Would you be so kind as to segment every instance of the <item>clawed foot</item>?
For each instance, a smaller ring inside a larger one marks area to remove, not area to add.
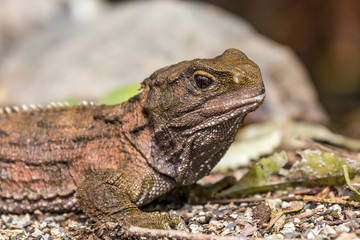
[[[167,229],[176,227],[176,225],[180,222],[181,218],[180,217],[176,215],[171,213],[149,212],[143,212],[139,210],[138,211],[131,213],[130,212],[125,214],[120,220],[130,225],[146,228]]]

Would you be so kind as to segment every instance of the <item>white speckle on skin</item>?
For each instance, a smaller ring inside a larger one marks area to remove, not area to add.
[[[238,75],[236,75],[236,77],[235,75],[233,79],[236,84],[240,83],[240,80]]]

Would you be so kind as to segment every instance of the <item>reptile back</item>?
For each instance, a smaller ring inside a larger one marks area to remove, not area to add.
[[[69,107],[40,108],[30,111],[9,111],[0,115],[0,212],[22,212],[37,209],[49,211],[78,210],[74,195],[78,185],[83,181],[87,172],[102,169],[124,169],[130,161],[132,165],[136,164],[127,156],[139,154],[125,136],[138,128],[134,112],[136,107],[133,102],[121,105],[107,106],[84,105]],[[132,116],[126,117],[127,113]]]

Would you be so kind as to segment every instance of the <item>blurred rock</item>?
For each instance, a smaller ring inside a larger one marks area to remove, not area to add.
[[[78,22],[86,21],[92,19],[101,10],[101,0],[34,0],[30,1],[26,0],[0,0],[0,57],[5,54],[19,42],[22,42],[30,36],[54,27],[61,22],[67,21]]]
[[[97,99],[113,88],[126,84],[140,81],[147,77],[156,69],[186,59],[212,57],[220,54],[229,47],[234,47],[242,50],[259,65],[262,70],[267,92],[267,98],[261,110],[252,115],[255,120],[270,118],[288,118],[320,122],[324,122],[327,118],[318,102],[316,93],[302,64],[290,49],[272,41],[257,33],[251,26],[241,19],[214,6],[195,2],[165,1],[133,1],[119,4],[105,11],[93,21],[79,25],[65,24],[59,28],[27,41],[3,61],[0,70],[0,78],[6,89],[7,95],[3,104],[16,104],[36,102],[42,103],[72,97],[88,99]]]

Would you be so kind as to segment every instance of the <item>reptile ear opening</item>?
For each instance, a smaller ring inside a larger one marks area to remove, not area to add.
[[[194,82],[197,87],[198,88],[204,90],[202,89],[207,89],[213,85],[214,81],[214,77],[210,74],[204,71],[196,71],[193,76]]]

